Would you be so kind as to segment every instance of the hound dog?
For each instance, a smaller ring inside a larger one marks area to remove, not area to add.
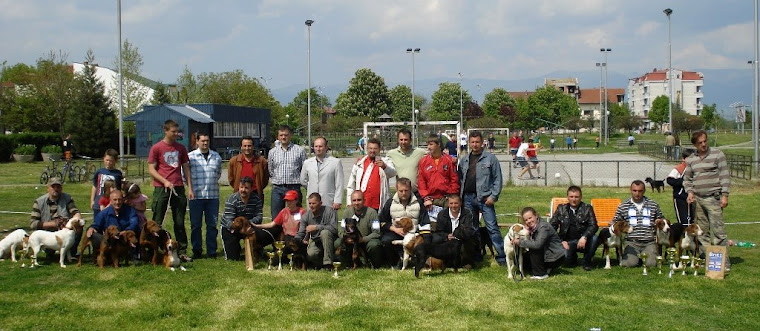
[[[664,191],[664,187],[665,185],[663,180],[655,180],[650,177],[645,178],[645,182],[649,183],[652,189],[652,191],[657,191],[658,193]]]
[[[118,259],[113,259],[114,251],[120,240],[119,231],[116,225],[110,225],[105,231],[101,240],[98,257],[97,258],[97,264],[100,269],[103,269],[106,263],[108,258],[111,258],[114,267],[118,268]]]
[[[29,236],[24,229],[17,229],[8,235],[0,241],[0,261],[3,261],[6,254],[10,255],[12,262],[17,262],[16,257],[16,250],[25,250],[28,243]]]
[[[116,245],[112,250],[111,258],[115,261],[113,263],[115,267],[118,267],[123,260],[125,266],[129,266],[129,261],[132,256],[132,252],[137,246],[137,241],[136,234],[131,230],[126,230],[119,236],[119,240]]]
[[[671,224],[667,219],[659,219],[655,221],[657,252],[657,255],[666,258],[663,247],[667,248],[676,247],[676,246],[683,234],[683,226],[678,222]]]
[[[622,264],[622,257],[621,253],[622,247],[622,238],[623,234],[631,233],[633,230],[628,221],[616,221],[612,227],[605,228],[600,231],[598,240],[603,244],[603,255],[605,258],[605,265],[604,269],[611,269],[610,252],[610,248],[615,248],[616,256],[619,264]]]
[[[365,250],[363,248],[360,244],[361,234],[357,228],[358,222],[355,218],[346,218],[342,220],[345,230],[341,244],[336,248],[335,255],[340,256],[342,251],[345,250],[351,253],[352,264],[352,269],[356,269],[360,261],[360,256],[368,261]]]
[[[172,271],[176,271],[177,268],[183,271],[187,271],[186,268],[181,265],[181,261],[179,258],[177,250],[178,248],[178,244],[176,240],[172,239],[167,240],[164,246],[164,253],[162,259],[164,267]]]
[[[85,223],[84,219],[74,218],[67,220],[63,228],[57,231],[53,232],[41,230],[34,231],[29,237],[26,252],[28,255],[30,247],[32,250],[32,261],[29,267],[39,266],[37,259],[38,252],[43,248],[55,250],[59,250],[60,255],[60,259],[59,263],[61,268],[66,268],[64,261],[66,258],[71,260],[71,255],[70,250],[75,244],[75,238],[77,233],[81,233]]]
[[[528,230],[521,224],[515,224],[510,226],[507,234],[504,239],[504,250],[506,255],[506,259],[508,274],[507,273],[508,279],[513,279],[517,282],[517,273],[519,270],[520,280],[524,279],[523,263],[523,259],[525,248],[520,247],[516,247],[512,244],[512,240],[515,239],[526,240],[528,236]]]
[[[412,255],[414,254],[413,249],[414,245],[410,246],[411,250],[407,248],[408,244],[416,238],[418,234],[415,231],[414,233],[415,227],[414,223],[412,219],[407,217],[403,217],[396,221],[395,225],[403,230],[404,234],[404,238],[401,240],[396,240],[392,241],[392,244],[397,245],[402,245],[403,249],[402,267],[401,270],[405,270]]]
[[[140,250],[140,255],[144,262],[150,261],[154,266],[159,264],[160,250],[161,247],[165,247],[166,241],[171,240],[171,236],[167,231],[163,229],[153,220],[147,220],[141,231],[139,240]]]
[[[252,246],[253,256],[253,260],[254,266],[261,258],[260,254],[266,246],[272,246],[273,250],[276,239],[280,237],[282,230],[281,226],[276,226],[270,229],[260,229],[256,228],[244,217],[236,217],[230,226],[230,232],[234,234],[235,232],[242,234],[248,239]]]
[[[702,235],[703,231],[699,225],[695,223],[692,223],[685,228],[683,235],[681,239],[677,257],[683,256],[684,252],[687,254],[691,253],[691,256],[696,256],[699,252],[699,241],[697,240],[698,236]],[[693,265],[693,259],[692,261],[692,267]]]
[[[300,241],[293,238],[286,238],[285,242],[286,246],[291,252],[293,254],[292,257],[291,262],[294,269],[306,270],[307,266],[306,246]]]
[[[461,254],[462,240],[469,238],[475,235],[475,229],[465,226],[458,226],[454,231],[452,240],[447,240],[441,243],[433,243],[433,234],[428,231],[421,231],[418,237],[414,239],[416,243],[414,247],[414,254],[416,258],[415,271],[415,277],[419,278],[420,271],[425,265],[429,257],[433,257],[443,261],[443,265],[441,273],[445,272],[446,267],[453,267],[456,274],[461,264]]]

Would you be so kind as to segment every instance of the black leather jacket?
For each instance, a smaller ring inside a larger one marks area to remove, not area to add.
[[[597,232],[598,227],[595,215],[592,206],[581,201],[576,212],[575,222],[581,237],[585,236],[590,241],[592,237]],[[567,231],[569,226],[570,212],[570,204],[560,204],[557,208],[551,220],[551,224],[554,229],[559,231],[558,232],[559,237],[564,241],[579,239],[580,238],[567,238]]]

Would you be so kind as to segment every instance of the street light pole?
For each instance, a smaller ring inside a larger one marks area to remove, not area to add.
[[[667,77],[668,81],[669,101],[668,109],[669,111],[669,116],[668,129],[673,133],[672,111],[673,95],[672,72],[672,57],[671,34],[671,22],[670,17],[674,10],[667,8],[662,11],[666,14],[668,21],[668,72]]]
[[[605,124],[604,141],[605,146],[607,146],[609,141],[608,126],[609,126],[608,119],[608,112],[609,114],[608,107],[608,54],[612,50],[609,48],[601,48],[600,51],[604,53],[605,59],[603,67],[604,67],[604,86],[605,84],[604,91],[604,120]]]
[[[420,53],[420,48],[407,48],[405,53],[410,53],[412,58],[412,75],[413,73],[411,100],[412,104],[411,113],[412,113],[413,131],[412,143],[416,148],[417,144],[417,134],[416,129],[417,127],[416,123],[415,92],[415,53]]]
[[[758,125],[760,124],[759,111],[758,107],[760,104],[760,93],[758,90],[760,83],[758,63],[759,50],[758,32],[758,0],[754,0],[754,50],[753,73],[754,78],[753,81],[753,100],[752,123],[753,140],[754,144],[753,149],[753,164],[754,170],[757,174],[759,160],[758,139],[760,139],[760,133],[758,133]]]
[[[118,33],[119,43],[118,48],[119,62],[118,66],[119,84],[118,92],[119,94],[119,142],[120,168],[123,168],[124,164],[124,133],[123,118],[124,114],[123,107],[123,84],[122,61],[122,45],[121,22],[121,0],[117,0],[117,13]]]
[[[460,78],[460,122],[462,126],[463,124],[463,90],[462,86],[463,82],[463,76],[461,72],[458,73],[458,74]]]
[[[596,63],[596,66],[599,67],[600,71],[600,79],[599,100],[599,106],[600,114],[599,112],[600,117],[599,119],[600,123],[599,132],[599,141],[602,141],[603,137],[602,135],[603,129],[603,116],[602,112],[604,111],[602,103],[603,97],[602,89],[603,75],[603,70],[606,65],[606,63]]]
[[[308,140],[307,144],[311,145],[312,142],[311,137],[311,84],[310,75],[311,77],[310,67],[310,29],[314,21],[310,19],[305,21],[305,25],[307,26],[307,84],[307,122]],[[309,155],[311,150],[309,147]]]

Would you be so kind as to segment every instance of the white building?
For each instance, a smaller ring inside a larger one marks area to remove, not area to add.
[[[629,107],[634,114],[646,119],[651,109],[652,103],[656,97],[663,95],[669,97],[667,74],[667,69],[660,70],[654,69],[655,70],[640,77],[630,79],[627,89],[627,98]],[[702,90],[704,85],[703,74],[699,72],[685,71],[673,69],[673,100],[679,103],[684,111],[689,114],[699,116],[703,108],[702,102],[704,95]],[[649,121],[645,120],[646,126],[649,127]]]
[[[118,81],[118,72],[111,69],[99,66],[95,63],[95,76],[100,82],[104,84],[105,89],[105,93],[111,100],[114,109],[118,109],[119,92]],[[141,93],[144,97],[138,108],[141,109],[143,105],[149,104],[153,97],[154,89],[157,83],[142,77],[140,77],[142,81],[138,82]],[[84,70],[86,64],[73,62],[71,66],[74,74],[81,74]],[[127,82],[127,78],[125,77],[123,85],[126,86]],[[124,98],[126,98],[126,92],[124,92]],[[124,102],[126,106],[126,99]]]

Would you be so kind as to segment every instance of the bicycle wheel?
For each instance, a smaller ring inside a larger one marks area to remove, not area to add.
[[[40,184],[45,185],[46,185],[49,178],[48,173],[45,171],[43,171],[40,176]]]
[[[87,178],[94,176],[97,170],[95,165],[94,163],[90,163],[87,167],[86,177],[89,177]]]
[[[74,183],[78,182],[78,173],[74,167],[71,167],[68,171],[68,178],[70,183]]]

